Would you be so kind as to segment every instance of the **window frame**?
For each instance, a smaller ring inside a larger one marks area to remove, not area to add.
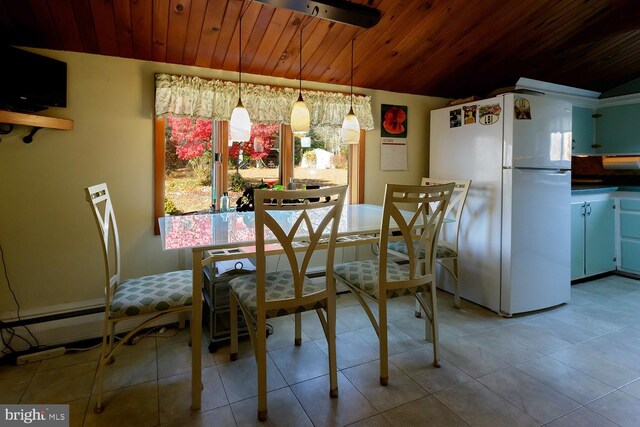
[[[165,216],[164,208],[165,198],[165,117],[155,117],[154,126],[154,235],[160,235],[158,219]],[[360,143],[349,146],[348,172],[349,198],[349,204],[360,204],[364,202],[365,139],[366,131],[360,130]],[[212,146],[215,153],[219,153],[218,165],[215,169],[215,177],[211,178],[215,184],[217,205],[222,194],[218,189],[227,188],[228,182],[226,166],[228,162],[228,121],[213,121],[212,138]],[[279,176],[282,183],[287,183],[294,173],[293,148],[294,139],[290,125],[281,125],[281,144]]]

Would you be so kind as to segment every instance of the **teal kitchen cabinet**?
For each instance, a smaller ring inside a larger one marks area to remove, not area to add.
[[[584,277],[584,269],[585,231],[584,227],[586,207],[586,202],[571,203],[571,280],[572,280]]]
[[[606,107],[598,109],[596,116],[596,152],[602,154],[635,154],[640,152],[640,104],[625,105]]]
[[[634,273],[640,273],[640,199],[626,199],[624,198],[620,200],[620,245],[621,261],[620,266],[622,270]]]
[[[572,258],[571,279],[573,280],[615,270],[616,266],[615,253],[615,205],[614,200],[590,200],[580,203],[572,203],[571,209],[572,219]]]
[[[590,108],[586,108],[573,106],[572,111],[572,155],[583,154],[595,154],[594,143],[594,110]]]

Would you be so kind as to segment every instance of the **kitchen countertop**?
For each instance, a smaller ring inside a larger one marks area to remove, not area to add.
[[[572,195],[579,194],[589,194],[606,193],[620,191],[640,192],[640,186],[618,186],[602,184],[573,184],[571,191]]]

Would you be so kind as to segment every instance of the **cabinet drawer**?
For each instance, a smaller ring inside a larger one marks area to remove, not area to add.
[[[621,265],[623,270],[629,270],[637,272],[640,272],[640,242],[622,241],[621,244],[621,249],[622,261]]]
[[[230,333],[230,310],[213,310],[205,309],[203,312],[203,323],[206,327],[212,341],[215,340],[225,339],[229,337]],[[238,311],[238,329],[239,333],[245,333],[247,330],[247,325],[241,311]]]
[[[620,233],[621,237],[634,238],[640,238],[640,213],[620,213]]]
[[[228,308],[230,295],[229,294],[230,290],[229,289],[228,281],[221,283],[215,283],[213,287],[214,297],[214,309]]]
[[[621,199],[620,202],[620,206],[621,210],[631,210],[640,211],[640,199]]]

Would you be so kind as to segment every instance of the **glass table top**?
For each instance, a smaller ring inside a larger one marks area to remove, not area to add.
[[[159,218],[159,223],[163,249],[167,250],[172,249],[208,247],[219,248],[237,246],[249,246],[255,243],[255,231],[254,212],[226,212],[211,214],[198,214],[179,216],[169,216]],[[359,235],[379,232],[381,224],[382,206],[366,204],[344,205],[339,227],[339,236]],[[286,224],[294,224],[298,211],[278,211],[273,215],[281,226],[286,230]],[[313,226],[317,225],[324,215],[322,209],[318,209],[316,216],[319,220],[314,222],[314,216],[310,213]],[[275,240],[273,236],[264,235],[266,241]],[[303,228],[297,237],[304,237],[305,230]]]

